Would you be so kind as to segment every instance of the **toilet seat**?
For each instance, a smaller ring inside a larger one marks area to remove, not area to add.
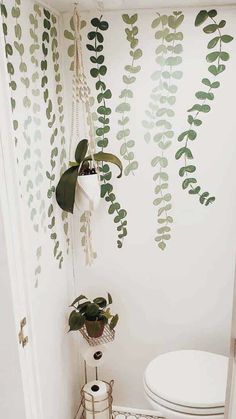
[[[224,414],[225,397],[227,377],[228,358],[221,355],[213,354],[208,352],[191,350],[181,350],[183,351],[170,352],[159,356],[149,363],[144,375],[144,382],[145,392],[150,402],[155,403],[159,406],[174,412],[196,416],[219,416]]]

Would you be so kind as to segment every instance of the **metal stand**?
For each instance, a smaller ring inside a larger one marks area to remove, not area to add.
[[[107,396],[102,400],[96,401],[93,396],[84,390],[84,386],[81,390],[81,405],[83,408],[82,418],[86,418],[86,412],[90,414],[92,417],[92,419],[96,419],[96,414],[100,414],[105,412],[108,411],[109,415],[109,419],[112,419],[112,401],[113,403],[112,390],[114,382],[113,379],[110,383],[103,381],[105,384],[107,388]],[[106,404],[106,407],[102,409],[99,405],[100,404]],[[90,406],[92,407],[88,407],[88,403]]]
[[[84,361],[84,382],[86,385],[88,381],[87,368],[87,364],[85,360]],[[98,377],[98,367],[95,367],[95,380],[96,380],[100,379]]]

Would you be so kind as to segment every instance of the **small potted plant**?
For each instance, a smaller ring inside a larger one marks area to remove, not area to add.
[[[85,206],[89,204],[93,206],[100,198],[100,189],[99,180],[93,162],[108,162],[114,164],[119,167],[120,171],[118,178],[122,177],[122,164],[119,158],[113,154],[109,153],[99,152],[92,155],[87,155],[88,151],[88,139],[83,139],[78,144],[75,153],[75,162],[70,162],[70,168],[63,173],[56,188],[56,199],[59,206],[65,211],[73,213],[75,200],[78,207],[83,210],[90,209]]]
[[[112,315],[110,311],[110,306],[112,303],[112,297],[108,292],[108,298],[106,299],[102,297],[96,297],[93,301],[89,301],[84,295],[81,295],[75,299],[71,305],[74,309],[71,313],[69,317],[69,331],[75,331],[80,330],[84,325],[88,334],[91,338],[97,338],[103,335],[104,328],[107,323],[112,331],[116,326],[118,322],[119,318],[118,314]]]

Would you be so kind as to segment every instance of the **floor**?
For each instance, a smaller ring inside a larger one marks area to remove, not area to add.
[[[164,419],[164,418],[155,414],[152,415],[148,413],[148,414],[145,413],[140,410],[141,411],[136,410],[128,411],[128,410],[126,411],[122,409],[122,411],[116,410],[117,409],[113,410],[113,418],[116,419]]]

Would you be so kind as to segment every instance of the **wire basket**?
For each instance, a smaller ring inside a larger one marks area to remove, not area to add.
[[[102,344],[105,344],[114,341],[115,336],[115,332],[114,330],[110,330],[110,327],[107,325],[105,325],[104,330],[102,336],[95,338],[90,337],[87,332],[86,327],[84,326],[79,330],[82,335],[87,342],[90,346],[94,346]]]
[[[109,382],[104,381],[102,382],[106,384],[107,392],[106,397],[102,400],[96,401],[93,396],[85,391],[84,389],[85,385],[81,390],[81,405],[83,409],[82,416],[82,418],[86,418],[87,416],[91,419],[96,419],[96,415],[98,415],[107,411],[109,419],[113,419],[112,410],[112,401],[113,403],[112,391],[114,382],[113,380]]]

